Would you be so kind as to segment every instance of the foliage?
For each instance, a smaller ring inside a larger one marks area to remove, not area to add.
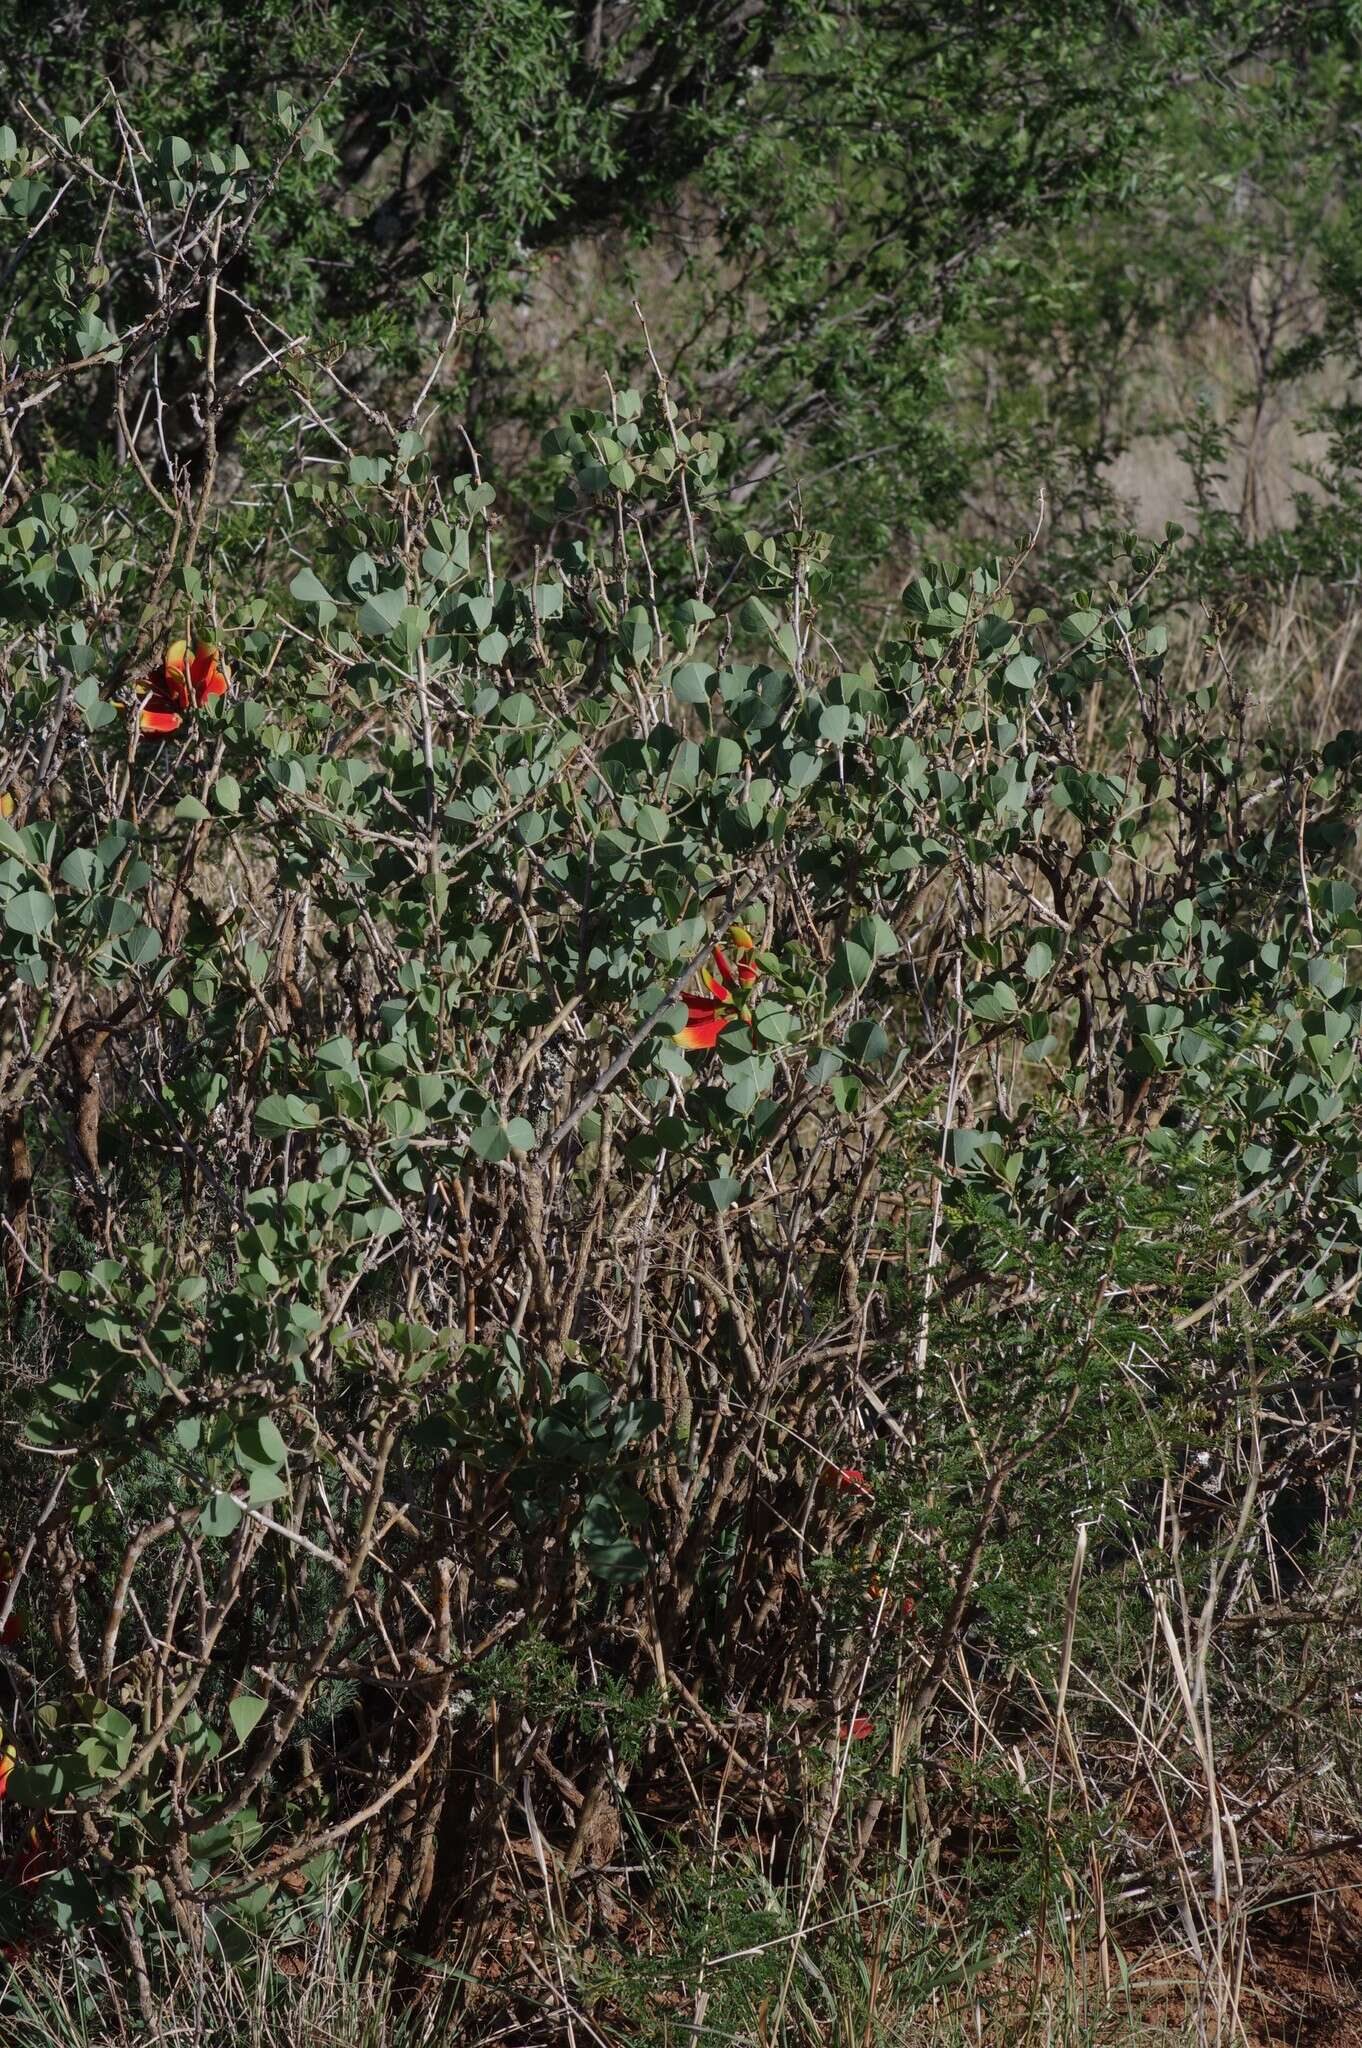
[[[335,353],[354,398],[342,425],[363,436],[365,403],[400,418],[416,393],[460,279],[468,320],[440,375],[487,458],[504,467],[503,514],[519,525],[534,497],[531,451],[576,377],[582,398],[647,373],[638,297],[674,394],[728,425],[731,483],[767,532],[796,481],[810,522],[837,535],[831,568],[840,591],[853,593],[909,533],[982,516],[991,545],[1010,545],[1046,490],[1061,549],[1098,523],[1085,575],[1110,556],[1113,462],[1137,431],[1160,350],[1247,307],[1256,358],[1226,417],[1205,417],[1199,388],[1173,395],[1171,431],[1253,437],[1275,384],[1310,352],[1355,364],[1347,252],[1355,200],[1356,25],[1350,7],[1274,0],[1183,7],[996,0],[960,9],[874,0],[827,8],[807,0],[565,7],[524,0],[481,11],[437,0],[416,7],[90,4],[74,37],[64,8],[45,0],[0,59],[15,144],[7,210],[16,230],[8,349],[30,366],[72,356],[106,330],[135,356],[128,377],[98,379],[71,405],[18,421],[29,476],[61,450],[89,455],[121,436],[194,460],[197,321],[173,282],[192,246],[174,224],[195,181],[249,177],[253,197],[221,254],[217,438],[250,468],[263,337]],[[164,249],[173,287],[151,332],[142,332],[151,242]],[[137,205],[104,204],[137,164]],[[461,466],[458,434],[432,452]]]
[[[665,377],[609,387],[543,436],[510,522],[444,374],[479,337],[477,310],[451,290],[429,350],[409,331],[386,382],[261,305],[290,203],[311,221],[330,176],[324,114],[276,102],[274,161],[138,127],[118,91],[83,130],[35,116],[5,144],[24,281],[5,358],[0,1089],[12,1526],[1,1710],[17,1756],[6,1799],[38,1833],[5,1867],[11,1932],[127,1978],[149,2026],[160,1961],[308,1944],[339,1898],[412,1969],[435,1954],[489,2025],[591,2007],[593,2026],[817,2028],[844,2004],[862,1952],[815,1940],[825,1907],[866,1922],[900,2003],[964,2005],[987,1967],[1009,2024],[1024,1959],[1039,1997],[1059,1891],[1092,1904],[1111,1971],[1106,1885],[1139,1881],[1139,1925],[1191,1925],[1207,1985],[1232,1998],[1238,1903],[1313,1812],[1298,1730],[1306,1696],[1353,1780],[1348,1664],[1300,1666],[1296,1585],[1349,1586],[1361,1229],[1355,859],[1362,739],[1263,722],[1212,631],[1194,663],[1167,594],[1188,571],[1179,531],[1131,546],[1062,602],[1030,604],[1026,555],[914,573],[871,659],[840,653],[841,546],[795,515],[751,524],[747,440],[678,403]],[[1033,69],[1005,70],[1021,17],[1001,9],[993,113],[1006,131]],[[1056,79],[1091,46],[1086,15],[1055,9]],[[902,1946],[918,1906],[941,1937],[939,1968]],[[287,30],[270,9],[240,61],[277,57]],[[1234,1697],[1238,1746],[1216,1756],[1211,1704]],[[697,1000],[717,1027],[708,1050],[676,1042]],[[941,67],[957,115],[981,79]],[[692,46],[640,15],[670,65]],[[1158,1793],[1174,1854],[1135,1804]]]

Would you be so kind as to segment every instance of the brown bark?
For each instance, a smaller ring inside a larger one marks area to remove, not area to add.
[[[4,1234],[3,1267],[7,1299],[11,1312],[17,1307],[26,1277],[32,1188],[32,1171],[21,1109],[16,1108],[0,1119],[0,1173],[3,1177],[3,1208],[8,1227]]]
[[[67,1038],[73,1089],[72,1129],[79,1160],[88,1180],[76,1190],[76,1215],[80,1226],[87,1236],[96,1237],[99,1233],[101,1179],[99,1153],[101,1090],[98,1061],[108,1033],[105,1021],[95,1012],[68,1027]]]

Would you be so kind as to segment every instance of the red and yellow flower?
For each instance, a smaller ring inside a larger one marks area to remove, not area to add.
[[[205,643],[197,644],[191,656],[186,640],[171,642],[160,665],[145,681],[146,694],[140,713],[140,730],[153,734],[169,734],[179,729],[184,713],[192,707],[201,708],[211,698],[225,695],[230,677],[220,664],[216,647]]]
[[[702,991],[686,995],[687,1023],[675,1036],[675,1043],[687,1050],[705,1050],[713,1047],[724,1030],[747,1017],[743,994],[759,980],[759,971],[750,956],[756,952],[756,941],[744,927],[734,924],[727,935],[738,962],[732,965],[721,947],[715,946],[711,961],[701,974]]]

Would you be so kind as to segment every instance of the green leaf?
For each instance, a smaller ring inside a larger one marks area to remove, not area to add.
[[[853,940],[846,940],[837,948],[829,981],[830,987],[838,993],[863,986],[871,977],[874,967],[873,957],[865,947]]]
[[[717,735],[706,741],[704,747],[704,758],[707,766],[717,779],[736,775],[742,767],[743,757],[742,749],[738,742],[727,735]]]
[[[101,864],[89,849],[79,848],[68,854],[58,871],[59,877],[71,887],[83,894],[89,894],[101,872]]]
[[[16,1764],[8,1780],[7,1791],[19,1804],[32,1810],[42,1811],[69,1804],[77,1793],[90,1787],[92,1780],[87,1760],[77,1754],[45,1760],[41,1763]]]
[[[1028,1039],[1023,1049],[1023,1060],[1033,1064],[1040,1064],[1052,1056],[1058,1049],[1059,1040],[1048,1027],[1048,1022],[1041,1012],[1027,1019]]]
[[[872,915],[859,921],[855,929],[855,938],[877,960],[894,957],[901,950],[898,938],[891,925],[877,915]]]
[[[787,1044],[798,1035],[799,1019],[775,1001],[765,998],[757,1004],[754,1017],[754,1025],[758,1038],[774,1044]]]
[[[513,1147],[509,1126],[505,1125],[497,1118],[478,1124],[469,1133],[469,1143],[478,1156],[490,1164],[500,1163],[508,1157]],[[522,1119],[514,1119],[515,1124],[522,1123]],[[526,1127],[531,1129],[531,1143],[533,1139],[532,1127]]]
[[[1019,1008],[1017,996],[1008,982],[999,980],[971,994],[967,999],[967,1006],[975,1017],[985,1022],[1005,1022],[1015,1016]]]
[[[258,1129],[268,1134],[314,1128],[320,1120],[320,1113],[316,1104],[291,1093],[286,1095],[271,1095],[264,1098],[256,1108],[255,1121]]]
[[[1004,1155],[1002,1139],[994,1132],[969,1128],[957,1128],[951,1132],[951,1154],[955,1166],[965,1172],[984,1170],[1000,1170]]]
[[[41,889],[27,889],[10,898],[5,910],[5,922],[11,930],[29,936],[39,936],[48,930],[56,916],[56,905],[53,898]]]
[[[92,1723],[101,1737],[112,1746],[119,1757],[120,1764],[125,1761],[134,1741],[136,1730],[133,1721],[118,1708],[111,1705],[104,1707]]]
[[[319,627],[325,628],[337,615],[337,607],[329,593],[310,568],[304,567],[290,582],[289,589],[292,596],[300,603],[314,607],[318,614]]]
[[[650,652],[653,638],[652,627],[647,611],[642,605],[635,605],[626,612],[619,626],[619,639],[621,647],[635,665],[645,661]]]
[[[212,793],[214,801],[223,812],[234,814],[240,811],[241,788],[235,777],[225,774],[215,783]]]
[[[864,1064],[875,1064],[888,1057],[892,1049],[890,1039],[882,1023],[873,1017],[860,1019],[852,1024],[846,1035],[845,1050],[850,1057]]]
[[[363,1234],[371,1239],[394,1235],[403,1228],[403,1219],[400,1212],[388,1204],[375,1204],[365,1211],[363,1219]]]
[[[1040,662],[1034,657],[1023,654],[1016,654],[1007,665],[1005,672],[1005,681],[1014,689],[1021,692],[1028,692],[1033,688],[1040,669]]]
[[[221,1539],[230,1538],[242,1521],[242,1508],[232,1496],[222,1491],[217,1491],[210,1498],[200,1515],[197,1525],[204,1535]]]
[[[240,1693],[229,1703],[228,1714],[233,1730],[239,1743],[245,1743],[267,1710],[267,1701],[251,1693]]]
[[[677,702],[683,704],[699,704],[708,702],[708,681],[715,673],[713,665],[703,661],[689,661],[681,664],[670,674],[669,687]]]
[[[753,597],[744,602],[737,615],[737,623],[743,632],[754,635],[773,635],[778,623],[774,613],[759,598]]]
[[[583,1536],[580,1545],[590,1574],[605,1584],[622,1585],[635,1584],[646,1575],[648,1563],[647,1555],[635,1540],[622,1533]]]
[[[237,1432],[236,1447],[241,1458],[248,1466],[263,1465],[276,1469],[287,1462],[287,1447],[276,1425],[268,1415],[263,1415],[247,1423]]]
[[[386,637],[398,631],[407,601],[405,589],[398,587],[373,592],[361,606],[358,617],[359,628],[362,633],[377,637]]]
[[[271,1467],[261,1465],[250,1468],[247,1486],[248,1501],[253,1505],[262,1506],[269,1504],[288,1493],[288,1481],[284,1474]]]
[[[101,356],[110,361],[117,361],[122,353],[121,345],[112,330],[96,312],[91,310],[84,313],[76,322],[74,340],[78,354],[82,357]]]
[[[141,968],[160,956],[162,945],[160,934],[153,926],[144,923],[136,925],[130,933],[120,939],[114,950],[115,956],[130,968]]]
[[[88,678],[72,692],[73,700],[81,714],[82,720],[88,732],[95,733],[116,722],[118,717],[117,708],[99,695],[98,685],[93,678]],[[82,648],[72,650],[75,655],[82,655],[92,651]]]

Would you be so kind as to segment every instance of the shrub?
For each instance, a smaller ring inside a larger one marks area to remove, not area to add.
[[[1167,1630],[1171,1586],[1213,1615],[1277,1591],[1244,1538],[1257,1503],[1302,1487],[1300,1548],[1318,1538],[1321,1473],[1342,1465],[1355,1371],[1360,1202],[1353,845],[1362,744],[1252,739],[1235,681],[1171,675],[1157,593],[1171,538],[1053,617],[1016,610],[1016,563],[918,574],[873,659],[848,670],[819,628],[828,565],[817,535],[736,531],[723,501],[723,439],[654,389],[571,414],[542,450],[554,490],[531,569],[502,574],[496,496],[475,455],[450,475],[427,452],[438,357],[402,419],[377,412],[304,344],[260,328],[261,433],[239,488],[218,470],[213,306],[251,208],[250,186],[170,150],[161,171],[185,212],[182,251],[122,340],[90,323],[8,380],[36,403],[101,377],[153,408],[160,336],[197,332],[199,372],[176,402],[198,437],[70,478],[34,444],[37,481],[0,533],[6,676],[0,922],[9,988],[0,1093],[5,1169],[14,1562],[6,1598],[42,1620],[3,1652],[15,1802],[40,1816],[39,1855],[10,1868],[12,1913],[120,1947],[147,1998],[147,1939],[230,1945],[261,1920],[287,1935],[341,1884],[388,1939],[497,1966],[531,2002],[547,1994],[498,1948],[516,1897],[610,1926],[622,1825],[636,1830],[649,1887],[699,1788],[736,1808],[741,1839],[767,1840],[796,1904],[771,1994],[782,2014],[820,1887],[890,1853],[962,1856],[1003,1928],[1025,1926],[1048,1870],[1090,1856],[1102,1823],[1055,1787],[1075,1641],[1127,1681],[1134,1652],[1098,1621],[1134,1579]],[[1168,1494],[1207,1445],[1231,1463],[1253,1443],[1252,1487],[1168,1536]],[[949,1746],[961,1669],[1050,1776]]]

